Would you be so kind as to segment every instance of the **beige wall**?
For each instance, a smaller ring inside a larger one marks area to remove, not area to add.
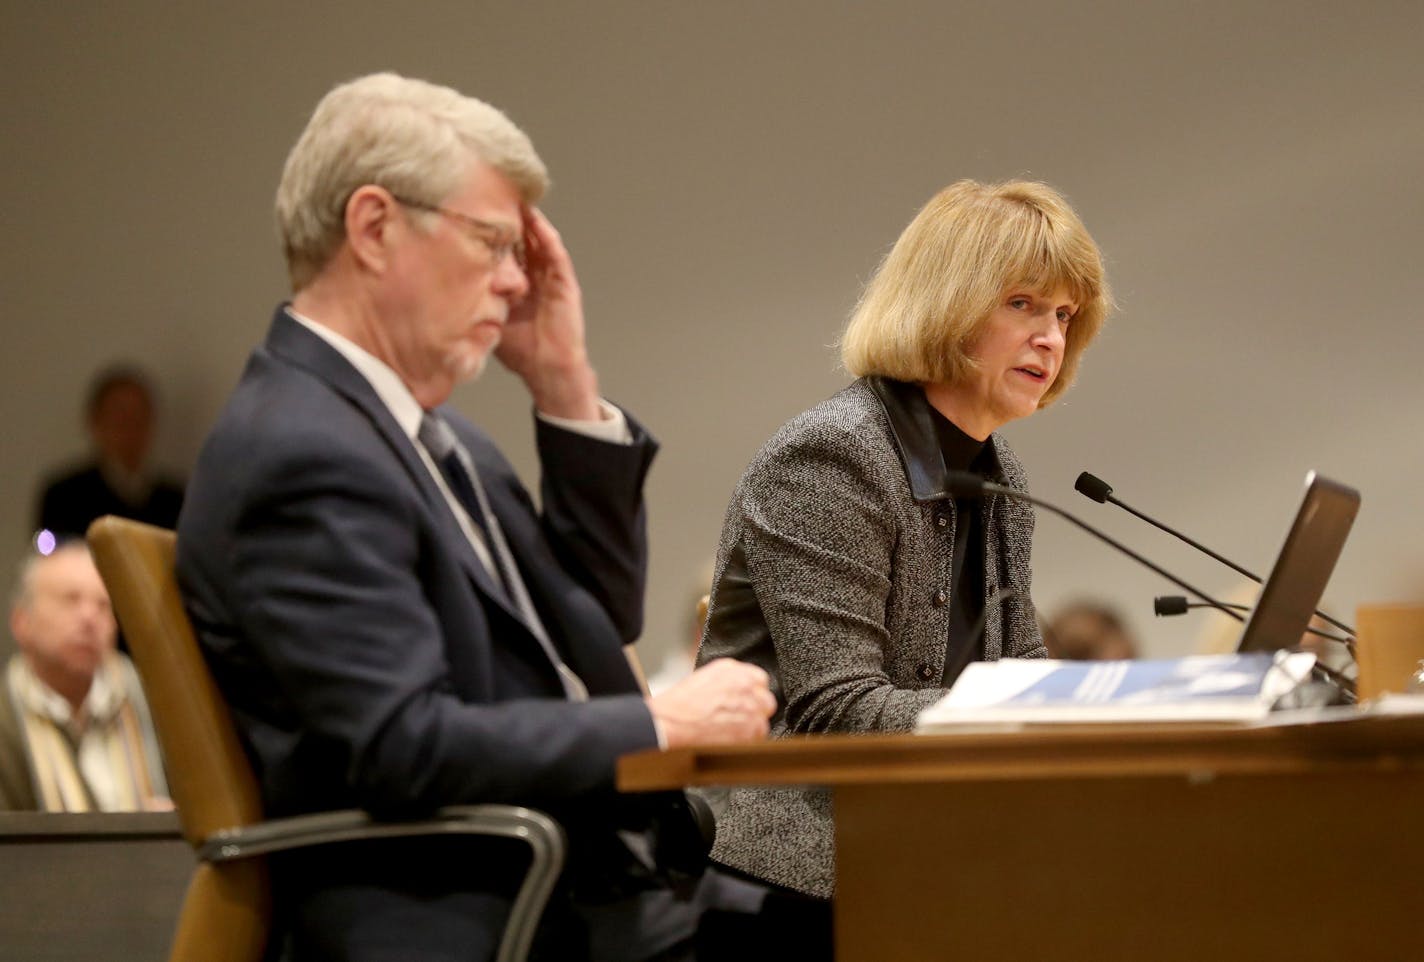
[[[47,5],[9,11],[0,50],[4,82],[3,324],[0,555],[22,550],[37,471],[82,449],[76,401],[91,370],[116,356],[142,359],[164,386],[161,461],[184,468],[285,288],[269,208],[281,161],[315,101],[336,80],[384,67],[443,81],[501,104],[533,135],[557,179],[547,207],[574,252],[586,293],[594,352],[607,394],[638,412],[665,443],[650,484],[654,568],[645,659],[654,664],[684,623],[694,573],[714,545],[728,494],[745,461],[776,425],[844,383],[828,346],[878,256],[931,192],[959,176],[1045,178],[1069,194],[1107,251],[1122,310],[1087,359],[1079,385],[1058,408],[1007,429],[1042,495],[1064,501],[1205,586],[1226,589],[1232,580],[1154,533],[1072,494],[1072,479],[1085,467],[1105,476],[1125,500],[1170,519],[1249,566],[1265,568],[1278,546],[1309,467],[1360,486],[1365,505],[1329,594],[1345,613],[1360,600],[1424,598],[1419,477],[1424,474],[1424,272],[1421,268],[1424,7],[1412,0],[1358,3],[1026,3],[994,5],[892,0],[876,3],[252,3],[239,14],[171,4]],[[1162,653],[1182,650],[1201,623],[1152,623],[1149,598],[1167,587],[1047,517],[1035,548],[1040,607],[1087,590],[1120,599]],[[525,470],[531,466],[527,402],[509,378],[495,374],[457,394],[458,405],[497,434]]]

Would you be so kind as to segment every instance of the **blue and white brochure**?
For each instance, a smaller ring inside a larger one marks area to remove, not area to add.
[[[919,715],[918,731],[1004,723],[1092,723],[1126,721],[1253,721],[1264,717],[1278,700],[1308,679],[1316,657],[1306,651],[1192,656],[1174,659],[1087,662],[1044,659],[1010,659],[969,664],[945,697]]]

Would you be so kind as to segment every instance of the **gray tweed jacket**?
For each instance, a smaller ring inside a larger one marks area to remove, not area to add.
[[[951,564],[956,518],[930,410],[919,387],[878,378],[862,378],[783,426],[752,460],[732,497],[724,525],[699,663],[724,655],[758,664],[771,674],[778,702],[771,735],[909,731],[919,712],[940,698],[949,627]],[[737,788],[722,800],[713,859],[758,877],[817,896],[830,897],[834,889],[833,828],[829,793],[816,788]],[[1034,516],[1027,504],[991,496],[982,503],[985,544],[985,659],[1045,655],[1030,595],[1030,547]],[[1026,491],[1023,468],[1001,437],[992,437],[1001,483]]]

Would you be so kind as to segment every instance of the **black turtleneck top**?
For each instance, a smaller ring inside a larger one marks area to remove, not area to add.
[[[951,503],[954,515],[954,541],[949,592],[950,620],[942,685],[949,688],[968,663],[983,657],[983,626],[985,575],[985,553],[982,503],[977,498],[955,498],[940,510],[949,510]],[[931,413],[946,468],[952,471],[967,471],[986,478],[994,477],[996,464],[991,443],[973,439],[931,406]]]

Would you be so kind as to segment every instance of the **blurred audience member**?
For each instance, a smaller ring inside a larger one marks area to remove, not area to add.
[[[41,490],[36,527],[60,537],[84,535],[91,520],[109,513],[169,528],[175,527],[182,499],[182,486],[154,475],[146,465],[154,432],[155,410],[154,394],[146,376],[136,368],[114,367],[100,372],[91,383],[85,406],[86,429],[93,445],[92,458],[77,468],[47,479]]]
[[[1207,655],[1235,653],[1244,629],[1242,621],[1223,612],[1207,607],[1192,608],[1187,616],[1198,622],[1193,653]],[[1233,585],[1228,591],[1213,591],[1212,595],[1227,607],[1235,608],[1244,618],[1254,604],[1261,587],[1254,582],[1243,580]]]
[[[1352,646],[1335,639],[1343,637],[1342,632],[1318,616],[1313,616],[1299,642],[1299,649],[1313,653],[1324,666],[1350,679],[1354,679],[1358,671]],[[1223,654],[1236,652],[1244,629],[1243,623],[1223,613],[1202,607],[1195,612],[1202,622],[1194,650],[1200,654]],[[1246,618],[1257,601],[1262,587],[1256,583],[1242,580],[1226,593],[1216,595],[1222,603],[1235,608]],[[1318,606],[1327,613],[1336,614],[1337,610],[1323,598]]]
[[[148,709],[132,664],[115,649],[116,626],[105,587],[82,541],[63,543],[49,555],[33,555],[21,565],[12,603],[9,625],[19,649],[0,677],[0,810],[34,810],[60,812],[159,810],[171,807]]]
[[[686,602],[686,631],[678,641],[677,647],[666,656],[657,669],[647,680],[651,693],[656,695],[691,674],[695,667],[696,656],[706,621],[708,605],[708,596],[712,585],[713,559],[709,559],[702,567]]]
[[[1044,628],[1044,641],[1051,658],[1074,660],[1116,660],[1137,658],[1138,644],[1116,611],[1103,603],[1084,600],[1071,603],[1060,609]]]

